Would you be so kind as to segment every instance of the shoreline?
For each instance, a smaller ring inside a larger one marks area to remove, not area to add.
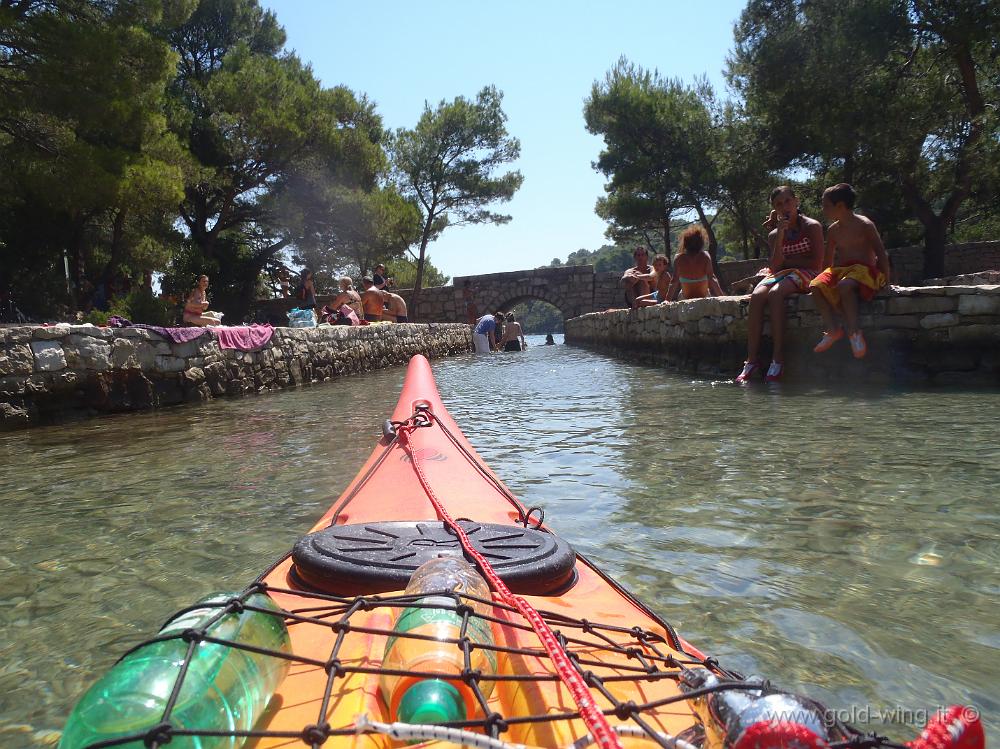
[[[869,345],[867,357],[854,360],[845,341],[822,355],[811,350],[822,334],[822,322],[809,295],[793,297],[786,304],[785,381],[841,382],[878,384],[1000,387],[1000,285],[896,287],[861,305],[860,323]],[[671,371],[732,379],[741,369],[745,358],[749,296],[724,296],[673,302],[634,311],[612,310],[587,314],[566,321],[565,343],[601,350],[623,359],[660,366]],[[765,317],[761,362],[770,358],[769,323]]]
[[[60,422],[69,418],[154,409],[223,397],[235,397],[284,389],[405,363],[418,352],[432,359],[471,352],[471,329],[465,324],[399,323],[358,327],[336,326],[309,329],[275,328],[269,341],[252,352],[222,347],[211,331],[181,344],[151,330],[140,328],[111,329],[87,325],[21,326],[0,329],[0,432]]]

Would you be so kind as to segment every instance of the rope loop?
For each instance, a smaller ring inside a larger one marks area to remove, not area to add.
[[[322,745],[329,738],[330,732],[330,726],[328,723],[318,724],[313,724],[309,725],[304,728],[301,735],[302,741],[306,744],[312,746]]]
[[[192,643],[198,643],[203,640],[205,633],[204,629],[186,628],[180,635],[180,639],[184,642],[189,644]]]
[[[495,729],[497,734],[505,732],[508,728],[508,724],[501,714],[496,712],[491,712],[485,719],[485,724],[488,734],[492,733],[492,729]]]
[[[144,745],[148,748],[155,746],[162,746],[171,742],[173,735],[173,726],[168,722],[163,722],[153,727],[144,735],[143,740]]]
[[[545,513],[544,509],[539,506],[532,506],[527,510],[522,519],[523,527],[528,528],[533,515],[537,510],[538,518],[533,527],[536,530],[541,530],[544,521]]]
[[[634,701],[630,700],[616,705],[614,714],[618,718],[623,721],[630,719],[635,714],[639,713],[639,709],[637,705]]]

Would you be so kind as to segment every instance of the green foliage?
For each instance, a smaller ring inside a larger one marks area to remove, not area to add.
[[[520,323],[525,334],[536,334],[559,333],[564,331],[563,325],[564,321],[562,313],[552,305],[540,300],[529,300],[516,305],[513,309],[516,319]]]
[[[671,255],[671,220],[674,215],[695,211],[709,233],[711,254],[715,253],[715,240],[708,214],[710,207],[719,201],[719,174],[713,155],[718,146],[711,110],[712,90],[704,80],[689,88],[678,80],[662,78],[657,71],[646,70],[622,58],[607,74],[602,82],[595,82],[583,109],[588,132],[604,137],[604,146],[594,167],[609,179],[605,189],[607,195],[597,201],[596,213],[609,222],[608,236],[620,242],[644,238],[656,251]]]
[[[417,270],[417,263],[409,258],[401,258],[386,264],[389,277],[393,278],[397,288],[413,288],[416,280]],[[423,282],[425,287],[433,287],[444,286],[449,283],[450,277],[442,272],[433,264],[429,255],[425,257]]]
[[[470,101],[460,96],[449,102],[441,101],[434,110],[427,103],[415,129],[398,129],[392,142],[393,160],[397,183],[402,194],[416,202],[423,213],[418,255],[413,307],[417,310],[420,288],[424,285],[423,276],[427,245],[450,225],[489,223],[502,224],[510,221],[510,217],[489,210],[491,203],[509,201],[524,179],[519,171],[494,172],[519,158],[520,142],[506,131],[506,116],[502,109],[502,93],[493,86],[486,86]]]
[[[154,295],[150,289],[144,287],[132,291],[125,295],[117,296],[111,299],[107,311],[93,309],[81,318],[81,322],[97,325],[106,325],[110,316],[117,316],[136,323],[164,326],[176,325],[179,307],[176,303]]]
[[[806,169],[823,185],[845,180],[857,184],[860,204],[873,214],[892,244],[914,236],[914,218],[925,235],[925,275],[942,275],[944,243],[960,217],[966,218],[964,230],[997,210],[977,211],[988,204],[976,196],[996,194],[995,160],[1000,131],[997,109],[988,105],[1000,96],[1000,68],[995,43],[1000,31],[1000,5],[974,0],[875,0],[871,2],[805,3],[792,0],[750,0],[736,28],[736,47],[729,63],[729,78],[745,101],[749,116],[762,124],[778,167],[793,166]],[[978,210],[962,212],[971,201]]]
[[[139,241],[171,224],[170,212],[182,193],[185,153],[168,129],[163,111],[165,90],[177,58],[154,30],[179,17],[164,18],[161,3],[94,3],[72,0],[45,2],[28,0],[15,4],[3,3],[0,21],[0,160],[5,178],[0,189],[0,284],[13,292],[35,314],[46,315],[67,300],[62,275],[62,252],[67,251],[74,295],[78,298],[98,282],[119,273],[138,277],[150,268],[152,243]]]

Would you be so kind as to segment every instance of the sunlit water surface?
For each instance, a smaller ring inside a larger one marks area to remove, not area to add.
[[[824,701],[871,730],[886,730],[878,715],[887,710],[903,725],[923,716],[905,712],[962,701],[982,709],[994,744],[1000,695],[1000,435],[1000,392],[862,392],[749,388],[687,378],[532,338],[524,354],[453,358],[433,364],[443,399],[478,451],[525,503],[543,507],[551,527],[629,586],[697,645],[736,670],[758,673]],[[0,634],[0,746],[14,748],[51,744],[75,698],[126,649],[156,630],[170,612],[216,589],[237,589],[289,547],[335,499],[367,457],[397,396],[405,370],[397,368],[297,390],[149,413],[118,416],[0,436]],[[896,738],[910,739],[912,728],[888,726]]]

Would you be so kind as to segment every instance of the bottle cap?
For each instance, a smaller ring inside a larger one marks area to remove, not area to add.
[[[414,724],[425,724],[464,720],[466,716],[465,704],[458,690],[450,683],[435,679],[429,679],[416,682],[404,693],[398,708],[398,721]]]

